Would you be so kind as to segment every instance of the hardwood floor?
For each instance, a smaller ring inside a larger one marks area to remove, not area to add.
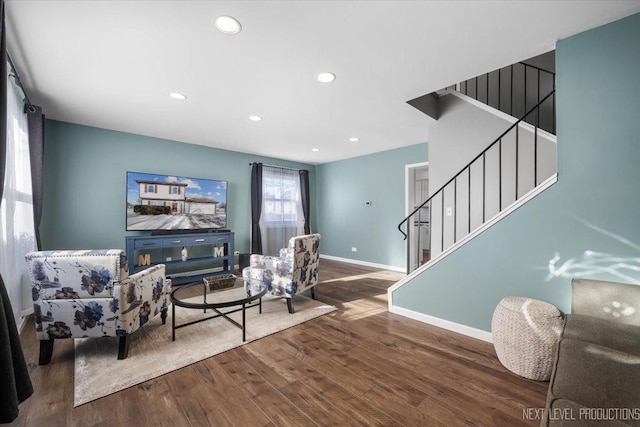
[[[45,366],[37,366],[38,350],[33,321],[29,321],[21,337],[35,392],[20,408],[20,416],[10,426],[326,426],[334,425],[425,426],[503,426],[538,425],[540,421],[523,419],[523,408],[543,408],[548,383],[526,380],[508,372],[498,361],[490,344],[388,313],[386,289],[401,278],[402,274],[323,259],[320,264],[320,283],[316,289],[317,299],[339,307],[337,311],[73,409],[74,354],[71,340],[57,341],[51,363]]]

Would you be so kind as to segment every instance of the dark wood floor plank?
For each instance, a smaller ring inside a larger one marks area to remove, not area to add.
[[[428,340],[423,344],[405,341],[404,339],[378,331],[377,326],[365,321],[351,322],[350,334],[335,326],[331,319],[324,319],[325,326],[317,337],[328,341],[328,345],[341,346],[344,351],[363,360],[367,360],[370,365],[375,366],[386,365],[395,367],[394,375],[406,378],[407,382],[413,379],[425,380],[424,375],[430,373],[436,375],[430,379],[440,383],[444,382],[461,390],[481,396],[495,396],[501,400],[509,400],[509,406],[520,401],[523,407],[531,403],[532,393],[542,400],[546,394],[546,383],[540,387],[528,388],[528,381],[515,376],[500,365],[489,368],[471,361],[467,358],[455,355],[430,346]],[[502,379],[510,379],[523,382],[523,387],[514,389],[510,384]],[[422,357],[421,363],[416,363],[416,351],[421,351]],[[372,347],[379,349],[374,353],[367,350]],[[398,351],[405,346],[407,351]],[[441,377],[445,372],[447,377]]]
[[[340,344],[335,341],[331,342],[309,334],[300,333],[295,336],[295,340],[283,339],[300,353],[302,353],[316,361],[315,367],[334,381],[338,381],[343,378],[355,375],[357,378],[350,381],[354,386],[354,390],[364,394],[372,388],[382,389],[388,397],[407,402],[413,406],[418,406],[427,395],[422,391],[406,382],[400,381],[389,370],[390,365],[386,364],[385,371],[364,363],[362,359],[341,349]]]
[[[203,385],[204,391],[210,399],[203,402],[203,406],[210,407],[209,401],[214,401],[222,407],[215,411],[211,411],[210,421],[212,426],[217,426],[220,415],[224,415],[233,425],[240,426],[252,425],[261,426],[275,425],[264,413],[258,402],[250,398],[245,392],[227,373],[218,362],[217,358],[207,358],[203,362],[192,365],[198,374],[199,380]]]
[[[167,376],[160,377],[143,383],[131,388],[132,392],[131,398],[143,402],[153,402],[153,405],[147,404],[142,405],[142,410],[144,414],[146,422],[150,425],[158,426],[162,425],[173,426],[181,425],[184,421],[184,417],[180,411],[180,405],[167,382]]]
[[[257,370],[255,365],[250,365],[230,352],[225,352],[214,359],[227,374],[246,395],[261,408],[267,418],[273,423],[278,426],[316,426],[315,422],[276,388],[263,377]]]
[[[34,388],[34,393],[28,400],[31,405],[25,421],[25,426],[40,425],[67,426],[73,424],[69,416],[68,403],[70,397],[73,402],[74,349],[72,340],[61,340],[64,342],[56,342],[51,362],[46,365],[38,365],[39,344],[31,347],[36,352],[25,354]],[[25,331],[33,341],[37,341],[35,337],[35,329],[33,320],[29,319]],[[41,392],[50,388],[50,384],[55,384],[55,391]],[[20,336],[22,341],[25,332]],[[24,404],[21,404],[21,412]]]
[[[351,383],[350,379],[353,375],[339,382],[333,381],[307,363],[301,363],[299,358],[283,347],[264,355],[281,366],[285,367],[315,392],[324,397],[341,412],[335,414],[338,418],[337,422],[351,421],[359,425],[401,425],[379,409],[359,397],[363,393],[351,393],[346,387]],[[342,414],[346,414],[343,419]]]
[[[437,402],[441,407],[448,408],[450,413],[446,418],[440,418],[441,422],[450,423],[453,415],[460,419],[465,415],[460,410],[481,409],[478,413],[485,422],[493,422],[497,420],[514,422],[510,419],[514,414],[521,415],[521,410],[514,410],[499,399],[487,399],[487,395],[477,390],[464,381],[453,382],[450,374],[445,369],[456,361],[442,360],[438,366],[425,366],[423,372],[408,369],[394,361],[393,354],[388,353],[385,358],[381,351],[373,353],[359,347],[361,341],[356,345],[352,343],[343,343],[338,340],[333,340],[324,336],[319,336],[317,340],[325,342],[315,343],[316,348],[322,349],[326,348],[331,349],[335,356],[346,369],[352,368],[361,377],[367,378],[368,373],[373,373],[374,377],[367,380],[375,385],[371,390],[380,390],[385,397],[384,402],[388,405],[391,401],[402,402],[408,402],[411,406],[416,407],[428,396],[428,400]],[[302,342],[309,344],[302,333],[296,337]],[[374,367],[386,365],[386,371],[382,373]],[[417,395],[412,391],[422,389],[428,392]],[[465,407],[457,404],[462,401],[466,402]],[[328,377],[333,378],[332,373],[325,373]],[[486,410],[488,404],[491,410]],[[504,408],[506,412],[499,410]]]
[[[35,390],[33,396],[20,406],[20,416],[7,426],[102,426],[125,425],[192,426],[283,426],[294,425],[325,426],[338,425],[371,426],[499,426],[537,425],[536,421],[522,419],[522,408],[543,408],[548,384],[520,378],[506,370],[497,360],[493,345],[387,312],[387,288],[403,277],[401,273],[323,259],[320,264],[320,283],[316,289],[318,300],[336,306],[337,311],[73,409],[74,348],[71,339],[56,342],[51,363],[42,367],[37,364],[39,346],[31,318],[20,336]]]
[[[444,386],[451,393],[455,392],[463,394],[470,400],[485,400],[489,397],[493,397],[491,404],[506,409],[513,409],[512,401],[507,404],[503,404],[502,397],[493,392],[497,382],[492,380],[488,384],[482,383],[484,378],[480,378],[476,381],[468,381],[474,374],[475,366],[443,355],[436,355],[415,367],[406,357],[392,349],[377,345],[378,351],[370,352],[365,341],[344,341],[328,334],[318,335],[318,339],[325,342],[325,346],[337,348],[373,368],[377,366],[387,366],[386,372],[396,380],[416,389],[428,387],[433,391]],[[376,346],[376,342],[370,342],[371,347]],[[432,393],[428,393],[430,400]]]
[[[315,392],[301,382],[297,381],[279,389],[281,393],[287,397],[292,402],[304,411],[314,421],[317,426],[343,426],[348,418],[347,415],[334,406],[332,402]]]
[[[263,359],[260,354],[255,354],[251,351],[249,346],[241,346],[226,352],[225,355],[239,359],[250,366],[270,384],[277,389],[283,388],[297,380],[286,375],[286,372],[277,366],[272,366],[268,364]],[[267,343],[270,341],[276,341],[273,336],[259,341]]]

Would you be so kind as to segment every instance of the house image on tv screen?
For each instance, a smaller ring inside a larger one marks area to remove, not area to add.
[[[226,197],[227,183],[223,181],[145,174],[128,172],[127,177],[127,230],[193,229],[212,228],[226,228]]]
[[[189,185],[185,183],[160,183],[151,181],[135,180],[139,185],[139,190],[141,205],[156,206],[168,206],[170,214],[180,214],[184,213],[197,214],[216,214],[216,205],[220,202],[203,197],[186,197],[186,187]]]
[[[139,193],[140,205],[153,206],[168,206],[170,214],[181,214],[185,212],[185,203],[186,199],[185,194],[188,183],[163,183],[155,181],[139,180],[134,180],[139,186]]]

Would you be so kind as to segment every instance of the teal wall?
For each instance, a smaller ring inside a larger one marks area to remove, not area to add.
[[[521,295],[549,301],[565,312],[570,309],[570,278],[580,274],[595,278],[640,284],[640,83],[640,13],[557,42],[558,183],[503,220],[393,293],[394,305],[488,331],[493,310],[501,298],[510,295]],[[549,263],[557,256],[556,267],[565,266],[564,271],[550,277]]]
[[[402,269],[406,267],[405,244],[396,226],[405,217],[405,165],[427,161],[427,143],[411,146],[329,163],[317,166],[316,208],[318,213],[318,230],[322,235],[321,254],[396,267]],[[371,206],[366,206],[365,201],[371,201]],[[352,252],[351,247],[356,247],[358,252]]]
[[[41,230],[44,249],[101,248],[125,248],[125,220],[126,171],[170,174],[189,177],[228,180],[228,228],[236,233],[236,250],[249,253],[250,207],[250,162],[257,161],[269,164],[310,170],[311,204],[315,207],[315,166],[250,155],[237,152],[61,122],[46,120],[45,127],[44,196]],[[312,226],[317,215],[315,210],[312,214]]]

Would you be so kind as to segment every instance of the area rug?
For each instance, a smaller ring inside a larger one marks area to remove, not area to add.
[[[336,308],[302,296],[296,296],[294,300],[295,313],[289,315],[285,299],[265,296],[261,315],[256,307],[246,309],[246,341],[242,342],[242,330],[222,318],[208,320],[176,330],[176,340],[171,342],[171,308],[165,325],[161,324],[160,316],[156,316],[145,326],[132,334],[128,357],[123,360],[117,360],[118,338],[87,338],[75,340],[75,362],[74,407],[81,405],[194,363],[204,359],[334,311]],[[176,307],[177,325],[206,316],[211,316],[211,312],[205,314],[200,310],[188,309]],[[241,311],[229,316],[240,323]]]

